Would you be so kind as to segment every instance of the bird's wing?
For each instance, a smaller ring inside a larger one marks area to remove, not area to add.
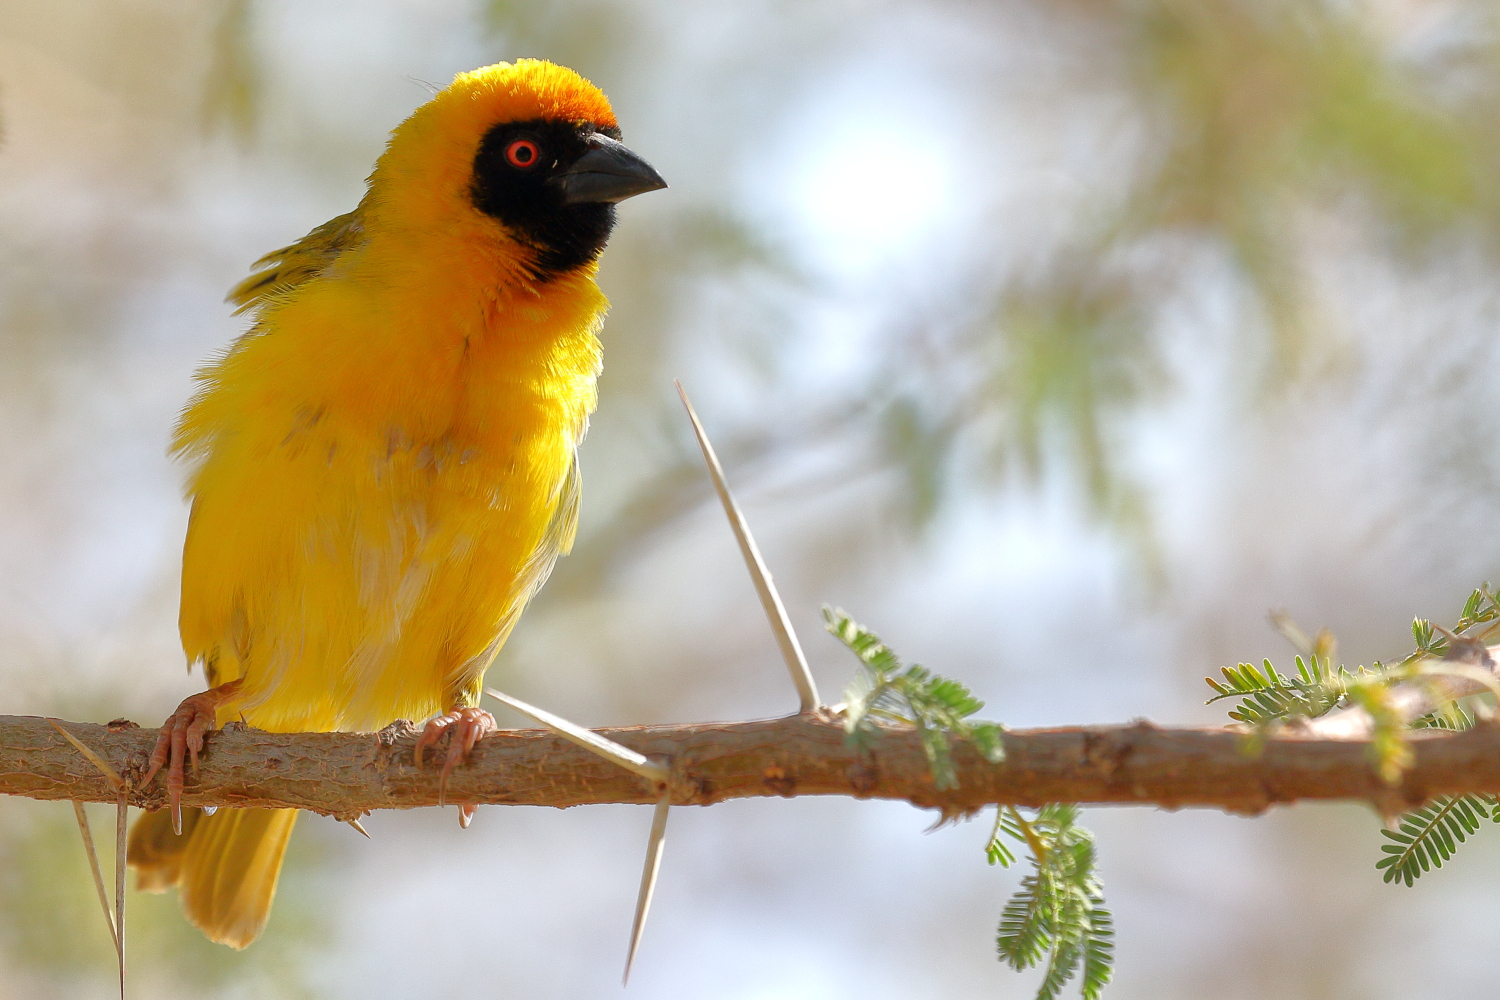
[[[515,597],[502,625],[498,641],[503,642],[523,609],[550,575],[558,558],[570,551],[576,536],[581,492],[581,480],[576,451],[571,458],[565,477],[559,488],[557,504],[539,543],[517,577],[513,592]]]
[[[509,605],[498,623],[491,642],[480,654],[465,662],[450,681],[444,696],[447,705],[478,705],[484,674],[503,645],[527,604],[546,581],[559,557],[569,552],[576,536],[581,490],[581,479],[575,451],[559,490],[558,501],[541,539],[515,580]]]
[[[572,456],[565,479],[560,492],[559,502],[546,530],[541,548],[550,548],[553,554],[548,562],[555,562],[556,557],[570,552],[576,537],[581,493],[581,480],[576,450]],[[535,586],[539,587],[545,580],[545,573]],[[551,573],[549,565],[546,573]]]
[[[341,255],[364,241],[365,235],[361,208],[335,218],[317,227],[295,243],[267,254],[252,265],[252,274],[230,291],[225,300],[237,306],[236,315],[279,298],[325,270]]]

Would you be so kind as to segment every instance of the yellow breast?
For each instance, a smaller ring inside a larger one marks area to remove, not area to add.
[[[189,658],[205,660],[212,684],[245,677],[241,697],[220,714],[273,730],[377,728],[398,717],[417,719],[472,700],[484,668],[555,557],[569,545],[576,492],[574,453],[594,404],[601,349],[596,335],[607,304],[593,281],[593,267],[535,286],[500,285],[495,262],[480,253],[415,254],[405,246],[397,262],[377,243],[263,315],[260,326],[202,374],[205,387],[179,424],[176,449],[200,462],[190,482],[193,512],[184,558],[181,628]]]

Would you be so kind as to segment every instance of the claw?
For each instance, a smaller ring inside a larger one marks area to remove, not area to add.
[[[184,784],[184,756],[190,759],[194,775],[198,774],[198,757],[204,747],[206,734],[215,728],[217,707],[238,692],[243,680],[238,679],[185,699],[161,729],[141,785],[146,787],[164,765],[167,769],[166,784],[172,816],[173,831],[178,837],[182,834],[181,800]]]
[[[439,778],[439,805],[445,805],[447,781],[454,767],[467,760],[475,744],[486,734],[499,728],[494,718],[488,711],[473,707],[464,707],[455,709],[428,722],[415,746],[414,757],[417,767],[422,767],[424,749],[437,743],[450,730],[448,745]],[[461,828],[467,828],[472,820],[476,806],[470,804],[459,806]]]

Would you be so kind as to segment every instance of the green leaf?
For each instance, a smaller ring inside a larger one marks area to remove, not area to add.
[[[996,723],[969,720],[984,704],[960,682],[937,675],[918,664],[907,666],[874,633],[855,622],[843,611],[824,606],[823,614],[828,631],[846,645],[860,661],[861,668],[845,691],[844,724],[850,745],[866,748],[878,733],[877,720],[909,724],[917,730],[936,786],[940,789],[957,788],[957,773],[952,760],[951,740],[968,740],[990,764],[1004,761],[1003,727]]]
[[[1001,763],[1006,758],[1003,739],[1003,729],[999,724],[983,722],[970,724],[970,736],[977,749],[990,763]]]
[[[1003,908],[996,938],[998,956],[1017,971],[1045,964],[1038,1000],[1051,1000],[1081,971],[1083,996],[1095,1000],[1111,976],[1114,953],[1112,917],[1103,904],[1092,833],[1077,825],[1078,807],[1071,804],[1044,805],[1029,822],[1015,807],[1000,807],[985,852],[989,863],[1009,868],[1018,858],[1010,843],[1025,845],[1033,869]],[[845,692],[844,721],[848,741],[857,746],[869,743],[884,725],[905,723],[916,730],[936,786],[941,790],[958,786],[951,740],[964,739],[991,764],[1004,761],[1003,727],[969,718],[984,706],[963,683],[937,675],[918,664],[907,665],[874,634],[841,611],[825,606],[823,613],[828,630],[857,656],[861,668]],[[1262,712],[1279,711],[1285,700],[1284,690],[1297,683],[1279,675],[1267,660],[1264,674],[1250,665],[1223,669],[1227,685],[1209,681],[1218,696],[1263,695]],[[1319,676],[1319,658],[1298,665],[1303,678]]]
[[[1500,617],[1500,606],[1489,582],[1485,582],[1478,588],[1473,591],[1466,602],[1458,622],[1452,630],[1456,633],[1461,633],[1475,625],[1490,622]]]
[[[1008,868],[1018,860],[1013,852],[999,837],[995,837],[990,840],[986,848],[987,859],[991,865],[999,864],[1003,868]]]
[[[1070,937],[1059,942],[1054,948],[1049,958],[1048,965],[1037,995],[1038,1000],[1054,1000],[1060,993],[1067,981],[1073,977],[1082,961],[1081,949],[1074,938]]]
[[[1434,635],[1435,631],[1431,622],[1424,619],[1418,618],[1413,620],[1412,631],[1415,646],[1418,652],[1429,655],[1435,651]]]
[[[1112,915],[1108,909],[1104,908],[1102,894],[1090,898],[1091,908],[1088,930],[1084,941],[1082,994],[1085,1000],[1096,1000],[1112,977],[1114,954],[1114,927]]]
[[[1095,864],[1096,855],[1092,833],[1077,825],[1078,808],[1072,804],[1053,804],[1044,807],[1028,822],[1015,807],[1001,807],[988,851],[998,848],[1011,858],[1009,848],[998,844],[1003,836],[1026,845],[1033,869],[1003,909],[996,940],[999,957],[1014,969],[1022,970],[1046,963],[1037,1000],[1056,998],[1065,984],[1081,972],[1083,996],[1095,1000],[1111,976],[1114,956],[1113,918],[1105,906]]]
[[[1483,819],[1494,818],[1497,804],[1494,796],[1460,795],[1439,798],[1425,806],[1400,816],[1397,830],[1381,830],[1390,843],[1382,845],[1384,856],[1376,864],[1377,870],[1384,870],[1383,880],[1387,883],[1400,881],[1409,886],[1426,871],[1442,866],[1471,835],[1477,833]]]
[[[940,789],[951,789],[959,787],[953,766],[946,736],[942,731],[930,727],[918,716],[917,731],[936,787]]]
[[[1034,967],[1040,960],[1050,942],[1050,929],[1047,925],[1038,887],[1038,876],[1034,873],[1024,878],[1020,888],[1004,906],[997,935],[997,950],[1001,958],[1013,969],[1021,971]]]
[[[996,820],[986,847],[986,855],[991,865],[999,864],[1002,868],[1009,868],[1016,860],[1016,856],[1002,837],[1002,833],[1021,843],[1025,843],[1025,838],[1017,823],[1019,817],[1011,807],[998,807],[996,811]]]

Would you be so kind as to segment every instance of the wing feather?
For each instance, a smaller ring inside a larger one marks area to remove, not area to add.
[[[462,665],[450,684],[446,697],[448,704],[477,705],[486,671],[503,645],[530,600],[550,576],[558,558],[570,551],[576,536],[581,494],[581,478],[575,450],[560,488],[557,504],[540,541],[517,577],[512,591],[513,597],[498,624],[493,639],[483,652]]]
[[[342,254],[364,242],[365,236],[361,206],[353,211],[337,217],[317,227],[297,242],[267,254],[252,265],[252,274],[233,288],[225,300],[236,305],[236,315],[279,299],[325,270]]]

